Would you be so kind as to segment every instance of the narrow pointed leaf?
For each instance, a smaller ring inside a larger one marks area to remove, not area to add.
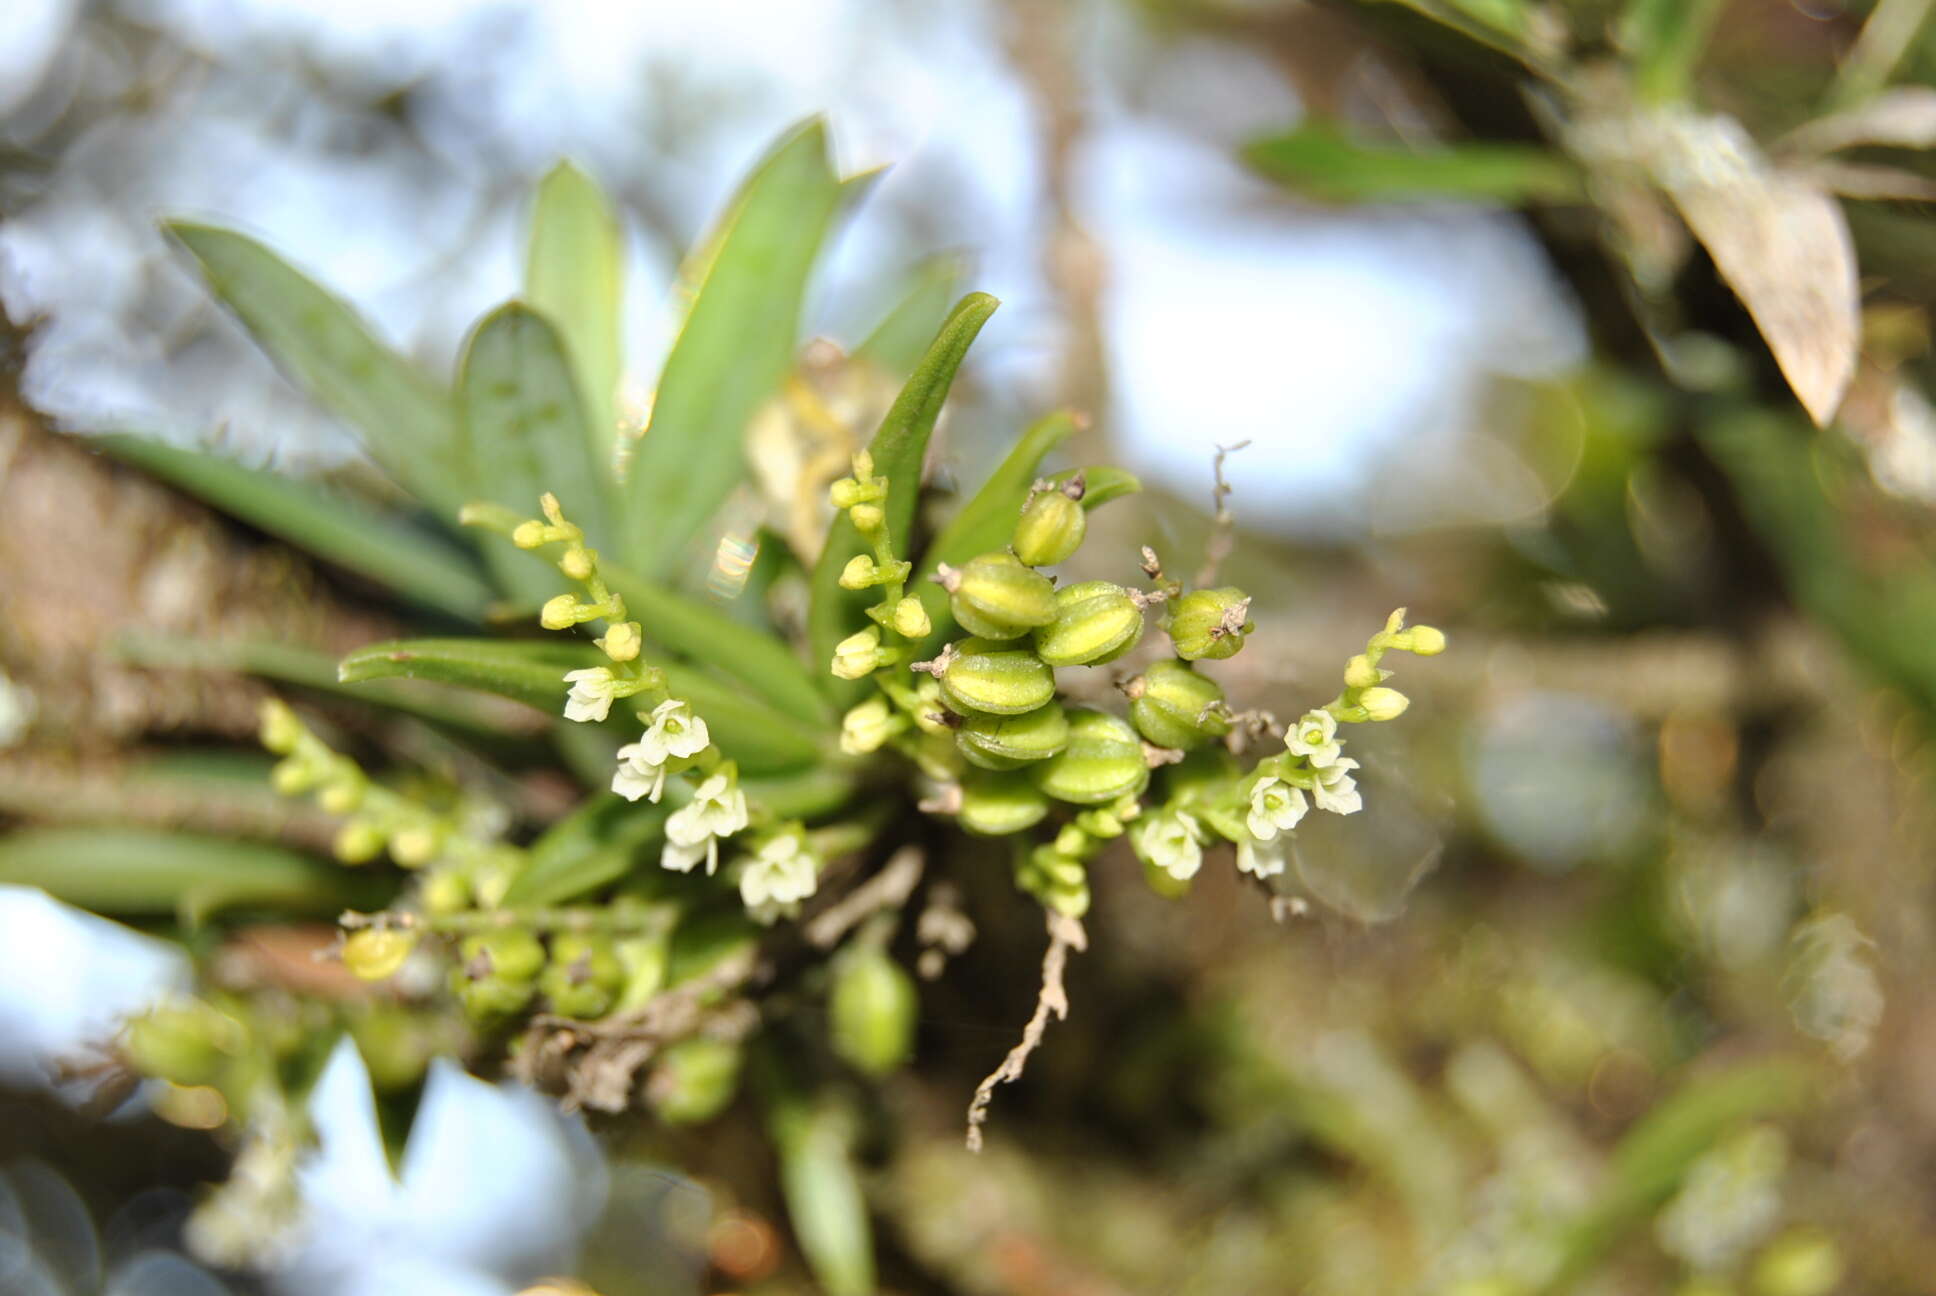
[[[925,260],[912,270],[902,297],[855,349],[855,356],[894,376],[908,372],[918,363],[954,301],[966,267],[964,258],[957,254],[947,254]]]
[[[1631,0],[1620,19],[1620,38],[1630,52],[1636,96],[1645,104],[1660,105],[1682,102],[1688,97],[1695,68],[1708,42],[1723,5],[1720,0]]]
[[[472,496],[529,517],[537,513],[540,495],[548,491],[558,495],[572,521],[583,527],[594,546],[605,543],[607,477],[593,460],[587,416],[561,336],[545,318],[520,303],[507,304],[486,317],[467,341],[459,378],[460,452]],[[487,544],[484,549],[505,588],[534,602],[555,593],[560,580],[551,563],[508,544]]]
[[[1856,108],[1810,121],[1784,137],[1776,147],[1778,153],[1790,156],[1813,156],[1851,147],[1878,146],[1920,150],[1936,147],[1936,89],[1928,86],[1901,86],[1884,91]]]
[[[190,222],[166,222],[163,228],[195,257],[215,294],[234,312],[272,359],[321,403],[355,427],[371,456],[411,491],[453,522],[462,502],[455,473],[453,412],[447,395],[406,360],[377,339],[349,305],[316,284],[257,241],[232,231]]]
[[[590,800],[545,833],[532,846],[527,868],[509,885],[500,903],[505,908],[547,906],[570,900],[614,882],[640,864],[650,862],[650,853],[662,839],[664,822],[673,807],[669,804],[631,803],[607,792]]]
[[[466,555],[432,537],[352,499],[309,484],[203,452],[171,446],[150,437],[109,434],[90,442],[243,522],[309,552],[324,561],[382,584],[417,603],[466,619],[480,618],[493,593]]]
[[[733,204],[722,233],[710,243],[703,279],[658,383],[650,424],[631,461],[626,488],[630,532],[624,545],[632,565],[648,578],[663,577],[744,476],[744,432],[755,411],[777,388],[794,360],[802,304],[809,276],[840,203],[841,187],[827,160],[824,127],[816,120],[786,136],[757,168]]]
[[[28,830],[0,838],[0,883],[37,887],[65,902],[102,913],[120,915],[177,915],[192,925],[221,910],[252,906],[308,914],[332,914],[346,906],[365,907],[382,900],[381,880],[275,846],[165,831],[79,827]]]
[[[876,474],[888,479],[888,494],[884,504],[890,538],[898,555],[907,551],[928,445],[942,407],[967,351],[1000,302],[985,293],[970,293],[955,306],[884,419],[869,446]],[[813,573],[809,633],[813,660],[823,675],[837,643],[863,622],[867,593],[843,590],[838,579],[848,560],[866,546],[845,513],[835,518]],[[821,685],[831,696],[845,696],[853,691],[828,674]]]
[[[1058,484],[1065,483],[1078,472],[1084,473],[1086,488],[1082,503],[1086,513],[1117,499],[1141,492],[1142,487],[1139,479],[1127,471],[1106,465],[1061,471],[1051,475],[1049,480]]]
[[[1446,144],[1421,153],[1401,146],[1360,143],[1329,123],[1312,123],[1287,133],[1254,141],[1243,149],[1244,160],[1256,171],[1310,198],[1325,202],[1418,201],[1450,197],[1515,204],[1537,201],[1568,202],[1583,198],[1582,182],[1575,166],[1557,153],[1531,146],[1496,144]]]
[[[568,161],[557,164],[540,183],[535,200],[526,269],[525,294],[531,306],[550,320],[564,338],[588,417],[587,448],[593,462],[606,472],[612,462],[617,423],[616,394],[622,371],[622,308],[625,266],[624,232],[617,213],[591,177]]]
[[[769,1124],[779,1156],[781,1185],[793,1230],[822,1290],[830,1296],[868,1296],[876,1290],[871,1228],[865,1196],[852,1154],[851,1118],[838,1107],[825,1103],[810,1105],[805,1097],[789,1094],[774,1103]]]

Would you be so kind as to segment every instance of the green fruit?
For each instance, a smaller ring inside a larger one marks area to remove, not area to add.
[[[1007,836],[1031,828],[1046,815],[1050,807],[1048,799],[1020,772],[975,776],[962,785],[962,801],[957,817],[964,830],[978,835],[994,837]]]
[[[1131,721],[1144,738],[1158,747],[1191,750],[1227,733],[1231,725],[1224,704],[1225,692],[1216,682],[1197,673],[1185,662],[1168,659],[1153,664],[1129,686]]]
[[[512,981],[493,975],[471,979],[460,969],[452,973],[452,987],[467,1015],[480,1023],[492,1023],[520,1012],[530,1001],[535,991],[535,984],[529,981]]]
[[[1168,628],[1178,656],[1191,661],[1202,659],[1221,660],[1235,655],[1254,626],[1247,618],[1250,598],[1234,586],[1215,589],[1192,591],[1177,601],[1173,607]]]
[[[460,971],[476,981],[493,976],[514,983],[527,983],[533,980],[544,967],[547,959],[544,947],[534,935],[523,929],[508,929],[468,937],[460,946]]]
[[[1065,487],[1035,495],[1024,510],[1013,533],[1011,546],[1018,560],[1032,567],[1058,564],[1072,555],[1082,543],[1086,533],[1086,512],[1079,502],[1080,491],[1073,497]]]
[[[1056,616],[1053,622],[1035,631],[1034,642],[1038,655],[1051,666],[1099,665],[1122,656],[1138,643],[1144,628],[1143,614],[1127,590],[1109,581],[1088,581],[1066,587],[1056,592]]]
[[[625,981],[625,970],[609,937],[595,934],[568,933],[554,937],[549,961],[540,977],[539,985],[556,1014],[584,1019],[599,1017],[611,1007],[614,997]]]
[[[1142,792],[1150,776],[1138,735],[1124,719],[1100,711],[1078,710],[1071,714],[1069,744],[1056,756],[1031,766],[1029,772],[1037,787],[1055,799],[1086,805],[1099,804]]]
[[[955,735],[959,750],[973,764],[992,771],[1010,769],[1055,755],[1067,745],[1068,725],[1066,714],[1059,704],[1052,702],[1020,715],[977,714],[967,717]]]
[[[397,929],[367,928],[353,933],[345,940],[341,960],[350,972],[361,980],[374,981],[387,979],[401,967],[415,947],[417,939],[416,933]]]
[[[646,1099],[660,1118],[671,1124],[692,1124],[709,1120],[728,1106],[737,1092],[743,1052],[736,1043],[694,1036],[665,1049],[646,1083]]]
[[[953,644],[954,656],[940,677],[944,699],[955,709],[971,713],[977,711],[1000,715],[1019,715],[1049,703],[1055,692],[1054,672],[1029,649],[971,637]]]
[[[135,1072],[185,1086],[208,1084],[220,1074],[230,1057],[240,1052],[247,1040],[242,1024],[201,1000],[186,1000],[179,1003],[158,1006],[127,1023],[120,1044],[120,1052]]]
[[[972,635],[999,640],[1018,638],[1033,628],[1050,623],[1056,616],[1055,590],[1048,578],[1022,564],[1012,553],[992,552],[974,558],[960,568],[946,572],[943,583],[950,595],[950,607],[956,621]]]
[[[832,1047],[840,1057],[867,1075],[879,1077],[899,1067],[912,1053],[918,1000],[914,983],[898,963],[881,951],[873,949],[855,952],[837,963],[829,999]]]

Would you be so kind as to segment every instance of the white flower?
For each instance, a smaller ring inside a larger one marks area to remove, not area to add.
[[[886,698],[876,697],[860,703],[847,712],[843,720],[839,744],[843,753],[850,755],[864,755],[878,750],[893,733],[893,715]]]
[[[817,885],[816,861],[798,833],[787,833],[768,840],[759,847],[754,857],[747,861],[740,876],[739,887],[742,899],[749,910],[758,911],[769,905],[785,906],[798,902],[813,894]]]
[[[616,753],[620,762],[611,784],[612,791],[632,802],[645,796],[655,803],[660,800],[668,772],[663,760],[652,760],[646,744],[642,741],[622,746]]]
[[[872,672],[881,665],[880,633],[877,627],[869,627],[842,640],[836,647],[830,668],[832,674],[842,679],[859,680]]]
[[[1358,762],[1349,758],[1344,758],[1315,771],[1316,781],[1311,790],[1312,798],[1318,808],[1339,814],[1350,814],[1358,811],[1362,805],[1361,796],[1349,771],[1358,767]]]
[[[1286,737],[1286,746],[1291,754],[1306,757],[1312,766],[1320,768],[1336,764],[1341,754],[1341,744],[1336,740],[1337,720],[1326,710],[1312,710],[1303,716]]]
[[[651,764],[665,764],[669,759],[694,757],[710,744],[709,732],[704,720],[693,714],[688,702],[676,699],[668,699],[657,706],[650,715],[648,727],[637,745]]]
[[[1253,787],[1246,823],[1252,837],[1260,841],[1271,841],[1279,832],[1294,829],[1307,812],[1307,803],[1302,790],[1277,778],[1267,775]]]
[[[717,863],[717,839],[730,836],[747,826],[748,814],[744,795],[733,776],[723,772],[711,775],[696,790],[691,801],[668,818],[665,829],[668,843],[665,865],[683,872],[697,860],[697,853],[703,846],[709,874],[715,871]],[[682,865],[670,863],[675,845],[682,849],[679,858],[689,861]]]
[[[1195,875],[1201,867],[1203,832],[1195,817],[1180,809],[1166,808],[1141,816],[1131,830],[1132,842],[1140,858],[1180,880],[1187,880]]]
[[[603,722],[607,717],[616,694],[617,679],[608,667],[593,667],[568,672],[563,678],[572,684],[564,709],[565,718],[579,722]]]
[[[1284,850],[1284,839],[1280,837],[1264,840],[1247,837],[1236,842],[1236,863],[1240,872],[1260,878],[1266,878],[1282,873],[1285,867]]]
[[[708,873],[712,873],[716,858],[716,843],[709,837],[701,844],[685,845],[669,840],[664,844],[661,860],[661,867],[683,873],[691,871],[701,859],[708,859]]]

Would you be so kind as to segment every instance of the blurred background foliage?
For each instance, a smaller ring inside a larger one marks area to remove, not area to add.
[[[929,166],[876,195],[888,214],[822,289],[875,308],[810,321],[853,351],[892,301],[989,283],[1017,308],[1037,363],[969,364],[948,424],[942,482],[977,481],[1027,409],[1058,399],[1097,412],[1076,462],[1124,448],[1153,490],[1096,518],[1119,539],[1192,554],[1208,533],[1206,499],[1132,431],[1157,351],[1125,351],[1150,233],[1124,235],[1083,174],[1112,98],[1270,182],[1218,188],[1160,146],[1138,156],[1177,207],[1225,204],[1295,243],[1347,225],[1459,258],[1475,204],[1508,209],[1557,284],[1558,309],[1479,290],[1476,315],[1521,312],[1536,334],[1584,339],[1532,373],[1501,361],[1400,428],[1322,427],[1363,444],[1354,477],[1297,478],[1298,426],[1321,421],[1257,365],[1258,398],[1215,401],[1191,351],[1172,361],[1201,418],[1154,434],[1205,466],[1214,443],[1254,438],[1231,462],[1243,530],[1225,573],[1258,595],[1256,645],[1223,674],[1233,695],[1294,714],[1325,667],[1398,603],[1451,633],[1453,651],[1410,676],[1412,715],[1366,762],[1379,813],[1304,829],[1295,894],[1273,912],[1229,870],[1207,870],[1188,905],[1152,896],[1128,856],[1095,870],[1091,949],[1070,966],[1071,1016],[1000,1103],[983,1156],[961,1150],[959,1109],[1034,1002],[1041,931],[994,856],[963,852],[936,922],[972,918],[974,940],[922,987],[914,1062],[876,1087],[821,1074],[794,1105],[741,1103],[697,1130],[600,1117],[608,1190],[558,1248],[505,1259],[519,1282],[555,1266],[603,1292],[864,1289],[850,1221],[780,1204],[828,1162],[825,1139],[855,1151],[883,1287],[938,1292],[1919,1293],[1936,1273],[1936,1024],[1918,995],[1934,974],[1930,714],[1936,703],[1936,417],[1930,405],[1936,47],[1925,0],[1416,0],[1055,6],[1018,0],[981,9],[969,37],[1020,87],[1020,173]],[[12,394],[0,422],[0,639],[10,743],[0,758],[0,810],[18,830],[7,874],[186,942],[255,1020],[278,1025],[291,1072],[321,1066],[304,1045],[347,1027],[405,1118],[444,1023],[354,995],[310,956],[329,935],[261,915],[362,903],[316,857],[332,829],[272,797],[247,739],[258,689],[230,669],[303,683],[264,643],[336,657],[413,619],[343,564],[316,564],[54,433],[127,429],[131,413],[239,454],[374,488],[340,428],[270,370],[150,231],[157,209],[211,204],[182,175],[230,167],[261,204],[348,212],[347,291],[442,373],[465,322],[504,288],[478,283],[562,141],[504,125],[548,110],[518,63],[539,38],[515,5],[467,9],[436,63],[266,22],[214,40],[212,12],[98,4],[64,9],[42,79],[7,103],[0,166]],[[27,1088],[0,1129],[0,1229],[57,1291],[110,1286],[178,1246],[186,1190],[223,1176],[194,1109],[89,1126]],[[670,60],[647,68],[636,126],[587,158],[663,286],[722,194],[700,157],[762,111],[761,91]],[[367,750],[472,779],[451,726],[535,742],[523,715],[329,712]],[[1230,320],[1210,346],[1285,348],[1358,310],[1346,296],[1311,296]],[[835,461],[884,400],[834,350],[809,346],[797,375],[845,414],[825,434]],[[164,828],[259,843],[275,862],[172,860],[124,835]],[[760,469],[825,451],[778,406],[761,413]],[[563,790],[538,777],[492,791],[530,821],[558,813]],[[405,275],[355,267],[395,227],[423,245]],[[952,260],[889,283],[878,272],[947,245],[982,250],[979,274]],[[153,871],[87,895],[87,848]],[[1468,338],[1417,336],[1383,315],[1394,348],[1469,354]],[[919,13],[884,4],[882,24],[926,58]],[[1265,77],[1264,122],[1219,107]],[[784,530],[787,474],[776,467],[763,516]],[[883,370],[905,371],[909,344],[882,336]],[[239,881],[192,913],[182,890]]]

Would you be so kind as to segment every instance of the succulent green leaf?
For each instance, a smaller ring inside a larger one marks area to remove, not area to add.
[[[371,456],[408,489],[453,523],[463,501],[457,483],[453,408],[447,394],[401,356],[377,339],[348,304],[326,291],[261,244],[232,230],[173,220],[162,227],[196,258],[212,290],[236,315],[275,362],[325,406],[354,426]]]
[[[480,618],[492,595],[490,588],[467,557],[444,542],[343,495],[268,471],[254,469],[217,455],[168,445],[149,436],[107,435],[90,442],[233,517],[315,555],[322,560],[375,581],[420,604],[467,619]]]
[[[1636,97],[1644,104],[1662,105],[1680,102],[1688,97],[1693,71],[1707,43],[1722,7],[1720,0],[1630,0],[1620,19],[1619,35],[1631,56]]]
[[[469,338],[459,370],[460,456],[473,496],[528,516],[536,513],[540,494],[554,492],[594,545],[605,543],[608,478],[592,454],[587,413],[561,335],[545,317],[515,301],[485,316]],[[519,597],[539,600],[554,592],[559,582],[551,563],[508,544],[490,543],[484,549],[506,587]]]
[[[793,1230],[822,1290],[830,1296],[868,1296],[876,1290],[870,1220],[851,1146],[851,1117],[828,1102],[809,1106],[804,1099],[790,1095],[775,1102],[769,1122],[779,1155],[781,1184]]]
[[[346,906],[366,908],[383,900],[382,882],[276,846],[172,832],[114,828],[76,827],[27,830],[0,839],[0,883],[37,887],[66,903],[114,916],[173,915],[192,925],[221,910],[254,906],[302,914],[333,914]]]
[[[965,259],[958,254],[945,254],[922,261],[908,273],[904,294],[856,348],[854,355],[892,376],[911,371],[919,362],[954,300],[966,268]]]
[[[827,754],[815,731],[749,696],[740,688],[692,668],[669,665],[665,667],[667,687],[674,696],[688,701],[708,726],[711,738],[748,773],[761,773],[801,767]]]
[[[503,908],[537,907],[561,903],[607,885],[625,875],[662,836],[664,821],[672,808],[668,805],[634,804],[608,793],[590,799],[532,843],[528,867],[508,887],[500,903]]]
[[[625,267],[624,235],[620,218],[594,180],[570,161],[559,162],[537,186],[526,266],[525,297],[562,335],[584,400],[588,452],[604,476],[612,463],[617,427],[616,394],[622,371],[622,303]]]
[[[1261,174],[1315,200],[1338,203],[1419,201],[1450,197],[1515,204],[1534,202],[1573,202],[1583,199],[1582,179],[1568,159],[1542,148],[1521,145],[1477,144],[1446,145],[1424,152],[1357,141],[1331,123],[1313,122],[1291,131],[1253,141],[1242,150],[1245,161]]]
[[[814,120],[788,134],[761,162],[735,200],[721,233],[710,242],[696,296],[661,376],[648,428],[633,457],[626,487],[629,530],[624,549],[632,565],[647,577],[663,578],[744,475],[744,432],[755,411],[776,389],[793,363],[801,308],[810,273],[841,201],[841,185],[828,164],[824,125]]]
[[[889,481],[885,508],[895,553],[906,553],[928,444],[946,396],[970,346],[1000,302],[985,293],[970,293],[957,304],[902,389],[870,444],[875,472]],[[808,632],[814,661],[822,666],[831,661],[835,645],[861,624],[866,595],[841,589],[839,575],[850,558],[863,551],[864,541],[845,514],[835,518],[813,573]],[[853,693],[847,683],[828,675],[822,686],[837,698]]]

